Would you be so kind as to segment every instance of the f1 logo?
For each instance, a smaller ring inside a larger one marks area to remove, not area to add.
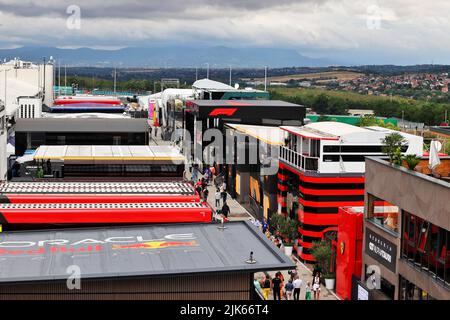
[[[237,108],[216,108],[210,112],[209,116],[232,116],[237,110]]]

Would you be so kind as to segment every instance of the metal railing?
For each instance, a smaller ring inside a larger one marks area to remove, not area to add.
[[[312,157],[303,155],[293,150],[283,146],[280,146],[280,154],[279,158],[283,161],[300,169],[304,171],[318,171],[318,163],[319,157]]]

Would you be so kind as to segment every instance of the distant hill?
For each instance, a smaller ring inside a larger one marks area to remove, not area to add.
[[[331,61],[306,57],[294,50],[286,49],[262,48],[232,48],[220,46],[210,47],[166,46],[168,47],[148,47],[134,48],[130,47],[117,50],[103,50],[86,48],[70,49],[63,49],[51,47],[24,47],[13,49],[0,49],[0,59],[10,59],[16,57],[26,60],[37,61],[42,61],[43,57],[53,57],[60,60],[65,64],[73,66],[120,67],[149,67],[162,68],[205,67],[207,62],[213,68],[224,68],[230,66],[244,68],[260,68],[266,66],[273,68],[296,66],[317,67],[332,65]]]

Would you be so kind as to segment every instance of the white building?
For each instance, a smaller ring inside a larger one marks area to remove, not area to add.
[[[40,64],[34,64],[30,62],[15,59],[0,65],[0,98],[5,101],[6,113],[8,117],[16,116],[29,118],[33,116],[40,117],[42,110],[42,103],[50,107],[53,103],[54,67],[52,63]]]
[[[7,128],[5,110],[4,106],[2,101],[0,99],[0,181],[5,181],[7,178]]]
[[[285,126],[280,128],[285,131],[286,137],[286,145],[280,148],[280,159],[302,171],[314,171],[318,173],[332,174],[347,173],[365,173],[365,156],[382,156],[382,140],[388,135],[396,131],[405,138],[406,143],[403,150],[403,154],[415,154],[422,157],[423,151],[423,138],[419,136],[409,134],[375,126],[371,127],[359,127],[343,123],[335,122],[316,122],[301,127]]]

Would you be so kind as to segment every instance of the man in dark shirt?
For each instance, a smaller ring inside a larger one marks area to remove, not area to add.
[[[230,209],[226,202],[224,202],[221,212],[225,217],[226,218],[228,218],[228,214],[230,213]]]
[[[281,300],[281,293],[280,295],[281,287],[281,278],[280,280],[278,273],[274,279],[272,279],[272,287],[274,300]]]

